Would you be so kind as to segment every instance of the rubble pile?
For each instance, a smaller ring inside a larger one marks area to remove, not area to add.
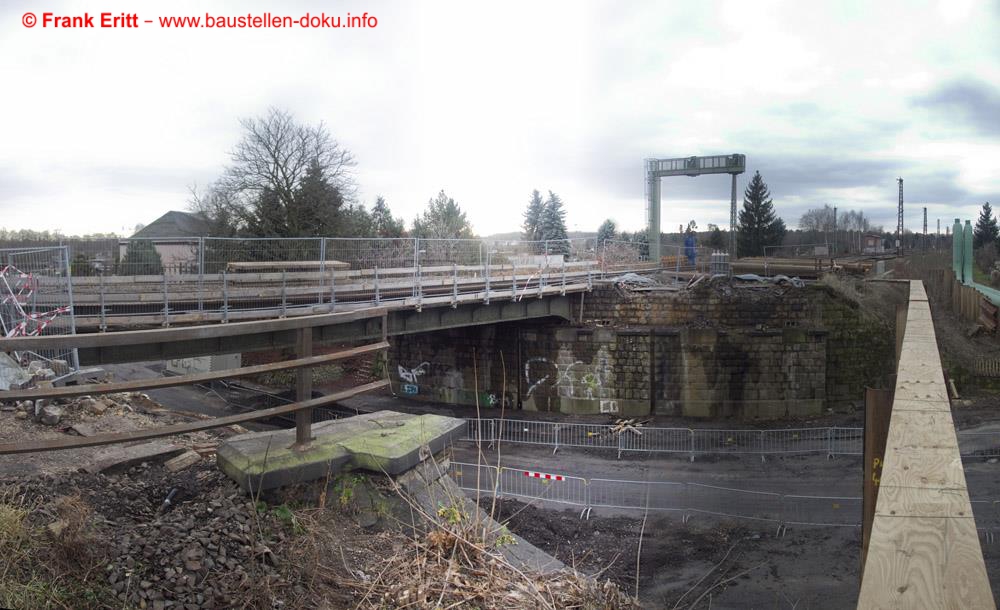
[[[91,509],[91,540],[98,541],[104,556],[98,564],[106,595],[116,598],[123,607],[163,609],[243,607],[254,604],[247,596],[280,588],[282,580],[276,568],[279,563],[269,545],[280,544],[288,535],[272,513],[257,511],[252,500],[207,461],[174,474],[161,465],[144,463],[117,475],[76,473],[0,482],[0,486],[36,507],[31,517],[35,525],[57,536],[65,526],[44,508],[56,504],[60,498],[71,497]]]

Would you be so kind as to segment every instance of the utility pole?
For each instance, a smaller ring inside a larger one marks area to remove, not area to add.
[[[898,186],[898,200],[897,223],[897,256],[903,256],[904,252],[903,238],[904,234],[904,217],[903,178],[897,178]]]
[[[927,207],[923,207],[923,239],[922,248],[925,252],[927,249]]]
[[[831,254],[830,252],[831,257],[835,255],[836,251],[837,237],[837,220],[838,208],[835,206],[833,209],[833,244]]]

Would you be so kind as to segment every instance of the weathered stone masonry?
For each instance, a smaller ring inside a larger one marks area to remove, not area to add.
[[[700,417],[774,418],[820,414],[824,408],[843,409],[861,401],[864,385],[877,385],[892,371],[894,338],[889,324],[861,313],[856,304],[821,286],[781,289],[756,289],[700,286],[691,291],[619,294],[613,287],[596,287],[573,312],[575,324],[503,324],[402,337],[393,344],[392,363],[399,392],[419,398],[467,404],[498,405],[505,395],[509,407],[571,413],[667,414]],[[889,291],[888,298],[902,300],[904,295]]]

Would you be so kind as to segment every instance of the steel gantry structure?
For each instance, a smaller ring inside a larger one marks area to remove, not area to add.
[[[650,261],[659,262],[661,257],[660,237],[661,205],[660,178],[672,176],[689,176],[694,177],[705,174],[718,174],[727,173],[732,176],[730,219],[729,252],[731,257],[735,257],[736,241],[736,176],[745,171],[745,155],[739,154],[730,155],[698,156],[665,159],[649,158],[645,159],[646,175],[646,194],[649,250]]]

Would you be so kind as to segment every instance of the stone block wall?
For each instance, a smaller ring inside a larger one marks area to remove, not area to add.
[[[393,341],[392,366],[401,394],[459,404],[496,405],[506,397],[508,407],[570,413],[660,414],[709,418],[767,419],[818,415],[826,408],[841,409],[861,403],[865,385],[877,386],[893,370],[894,330],[888,323],[862,313],[857,305],[820,286],[780,289],[703,286],[690,291],[637,293],[626,297],[611,287],[597,287],[575,306],[573,319],[583,324],[510,323],[399,337]]]

